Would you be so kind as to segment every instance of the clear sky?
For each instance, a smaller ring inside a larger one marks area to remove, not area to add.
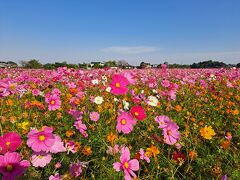
[[[131,64],[136,65],[142,61],[154,63],[158,64],[163,62],[187,64],[211,59],[229,63],[236,63],[240,62],[240,0],[0,0],[0,61],[12,60],[17,62],[21,60],[38,59],[41,63],[66,61],[70,63],[75,63],[95,61],[104,61],[112,59],[119,60],[125,59]]]

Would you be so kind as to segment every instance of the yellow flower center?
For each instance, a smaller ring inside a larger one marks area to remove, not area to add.
[[[122,119],[121,122],[122,125],[125,125],[126,124],[126,120],[124,119]]]
[[[10,164],[9,163],[6,167],[6,169],[9,173],[10,172],[13,170],[13,166]]]
[[[125,161],[124,166],[126,169],[129,167],[129,163],[127,162],[126,163]]]
[[[50,103],[52,105],[56,104],[55,103],[55,100],[51,100]]]
[[[172,131],[170,130],[168,130],[167,133],[168,135],[172,135]]]
[[[45,140],[45,136],[44,135],[40,135],[39,138],[40,141],[44,141]]]
[[[14,90],[15,89],[15,85],[13,84],[11,84],[10,87],[11,90]]]
[[[118,89],[120,87],[120,83],[116,83],[115,85]]]
[[[135,112],[134,115],[137,116],[140,114],[137,112]]]
[[[8,146],[11,144],[8,140],[6,143],[7,147]]]

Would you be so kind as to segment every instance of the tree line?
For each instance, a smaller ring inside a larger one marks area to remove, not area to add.
[[[37,69],[41,68],[46,69],[55,69],[61,67],[73,68],[75,69],[80,68],[84,69],[93,68],[106,68],[110,67],[131,68],[138,68],[142,69],[147,68],[161,68],[161,64],[156,65],[152,65],[149,63],[141,62],[139,66],[134,66],[130,65],[124,60],[119,61],[111,60],[107,61],[103,63],[99,62],[85,63],[74,64],[68,63],[65,61],[61,62],[49,63],[43,64],[38,61],[40,60],[33,59],[32,60],[26,61],[21,61],[20,63],[23,68]],[[206,61],[204,61],[196,63],[190,64],[192,65],[184,64],[170,64],[166,62],[164,62],[168,67],[169,68],[228,68],[235,67],[240,68],[240,63],[236,64],[226,64],[222,62],[210,60]],[[13,61],[8,61],[11,62]]]

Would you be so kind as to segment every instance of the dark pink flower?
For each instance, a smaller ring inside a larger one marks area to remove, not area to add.
[[[2,155],[0,155],[0,173],[3,174],[3,180],[14,180],[16,176],[21,176],[30,165],[29,161],[25,160],[21,161],[21,155],[16,152],[7,152],[6,154]]]
[[[129,82],[123,75],[117,74],[119,75],[115,75],[112,77],[112,81],[109,86],[111,87],[111,91],[110,92],[115,95],[123,95],[127,93],[128,91],[127,84],[128,86]]]
[[[10,132],[8,133],[3,135],[3,137],[0,137],[0,154],[4,154],[8,151],[12,151],[10,152],[16,151],[18,147],[22,144],[21,136],[18,134],[14,132]]]
[[[144,110],[141,106],[133,106],[130,111],[130,112],[132,115],[134,117],[139,120],[143,120],[146,119],[146,114]]]

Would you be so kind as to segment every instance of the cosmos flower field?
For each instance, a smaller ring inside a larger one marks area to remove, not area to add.
[[[239,114],[240,94],[240,69],[167,69],[164,65],[161,69],[136,69],[132,70],[112,69],[101,69],[87,70],[60,68],[55,70],[5,69],[0,69],[0,179],[6,180],[23,179],[47,179],[51,180],[66,179],[127,179],[225,179],[240,179],[240,118]]]

